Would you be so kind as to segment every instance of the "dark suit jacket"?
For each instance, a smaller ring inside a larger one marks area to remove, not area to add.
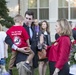
[[[36,34],[33,26],[30,28],[32,28],[33,36],[34,37],[30,38],[30,41],[31,49],[34,51],[35,55],[33,59],[33,66],[34,68],[38,67],[38,54],[37,56],[38,52],[37,54],[38,50],[37,52],[36,39]],[[24,61],[27,57],[28,56],[22,53],[18,52],[16,60],[16,64],[17,63],[21,61]],[[7,35],[5,39],[5,41],[11,48],[13,44],[13,43],[10,37]],[[23,24],[23,26],[26,30],[28,33],[28,35],[30,35],[29,32],[29,27],[25,24]],[[23,57],[23,58],[22,59],[22,57]]]
[[[72,30],[72,32],[74,40],[76,40],[76,30]]]
[[[30,38],[31,49],[34,51],[35,55],[33,59],[33,66],[35,69],[38,65],[38,55],[37,44],[36,37],[36,33],[34,27],[34,26],[31,27],[33,34],[32,38]],[[29,31],[29,27],[25,24],[22,26],[25,28],[29,35],[30,35]]]

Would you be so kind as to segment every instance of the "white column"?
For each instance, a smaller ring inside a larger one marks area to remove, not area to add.
[[[70,10],[70,0],[68,2],[68,20],[70,20],[70,13],[71,15]]]
[[[49,18],[51,22],[53,22],[58,19],[58,0],[49,0],[49,16],[50,14]]]
[[[58,18],[58,0],[49,0],[49,16],[50,26],[51,36],[51,40],[54,41],[55,41],[55,33],[56,33],[55,29],[56,21]]]

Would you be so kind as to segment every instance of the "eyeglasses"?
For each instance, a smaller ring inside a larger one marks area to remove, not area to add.
[[[26,19],[33,20],[31,18],[25,17]]]

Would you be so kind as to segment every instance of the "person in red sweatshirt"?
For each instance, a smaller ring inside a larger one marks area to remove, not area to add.
[[[69,75],[69,68],[68,61],[71,48],[71,44],[70,37],[72,33],[72,30],[69,23],[66,19],[59,19],[61,20],[57,20],[56,27],[57,28],[55,28],[57,33],[58,33],[60,37],[54,42],[55,43],[51,45],[53,46],[50,46],[50,49],[48,46],[47,51],[47,55],[49,62],[50,75]]]

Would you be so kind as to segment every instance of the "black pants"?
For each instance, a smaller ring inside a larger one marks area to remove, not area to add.
[[[58,74],[59,75],[69,75],[69,67],[68,63],[66,63],[63,68],[63,69],[60,70]],[[53,75],[55,68],[55,62],[49,62],[50,75]]]

